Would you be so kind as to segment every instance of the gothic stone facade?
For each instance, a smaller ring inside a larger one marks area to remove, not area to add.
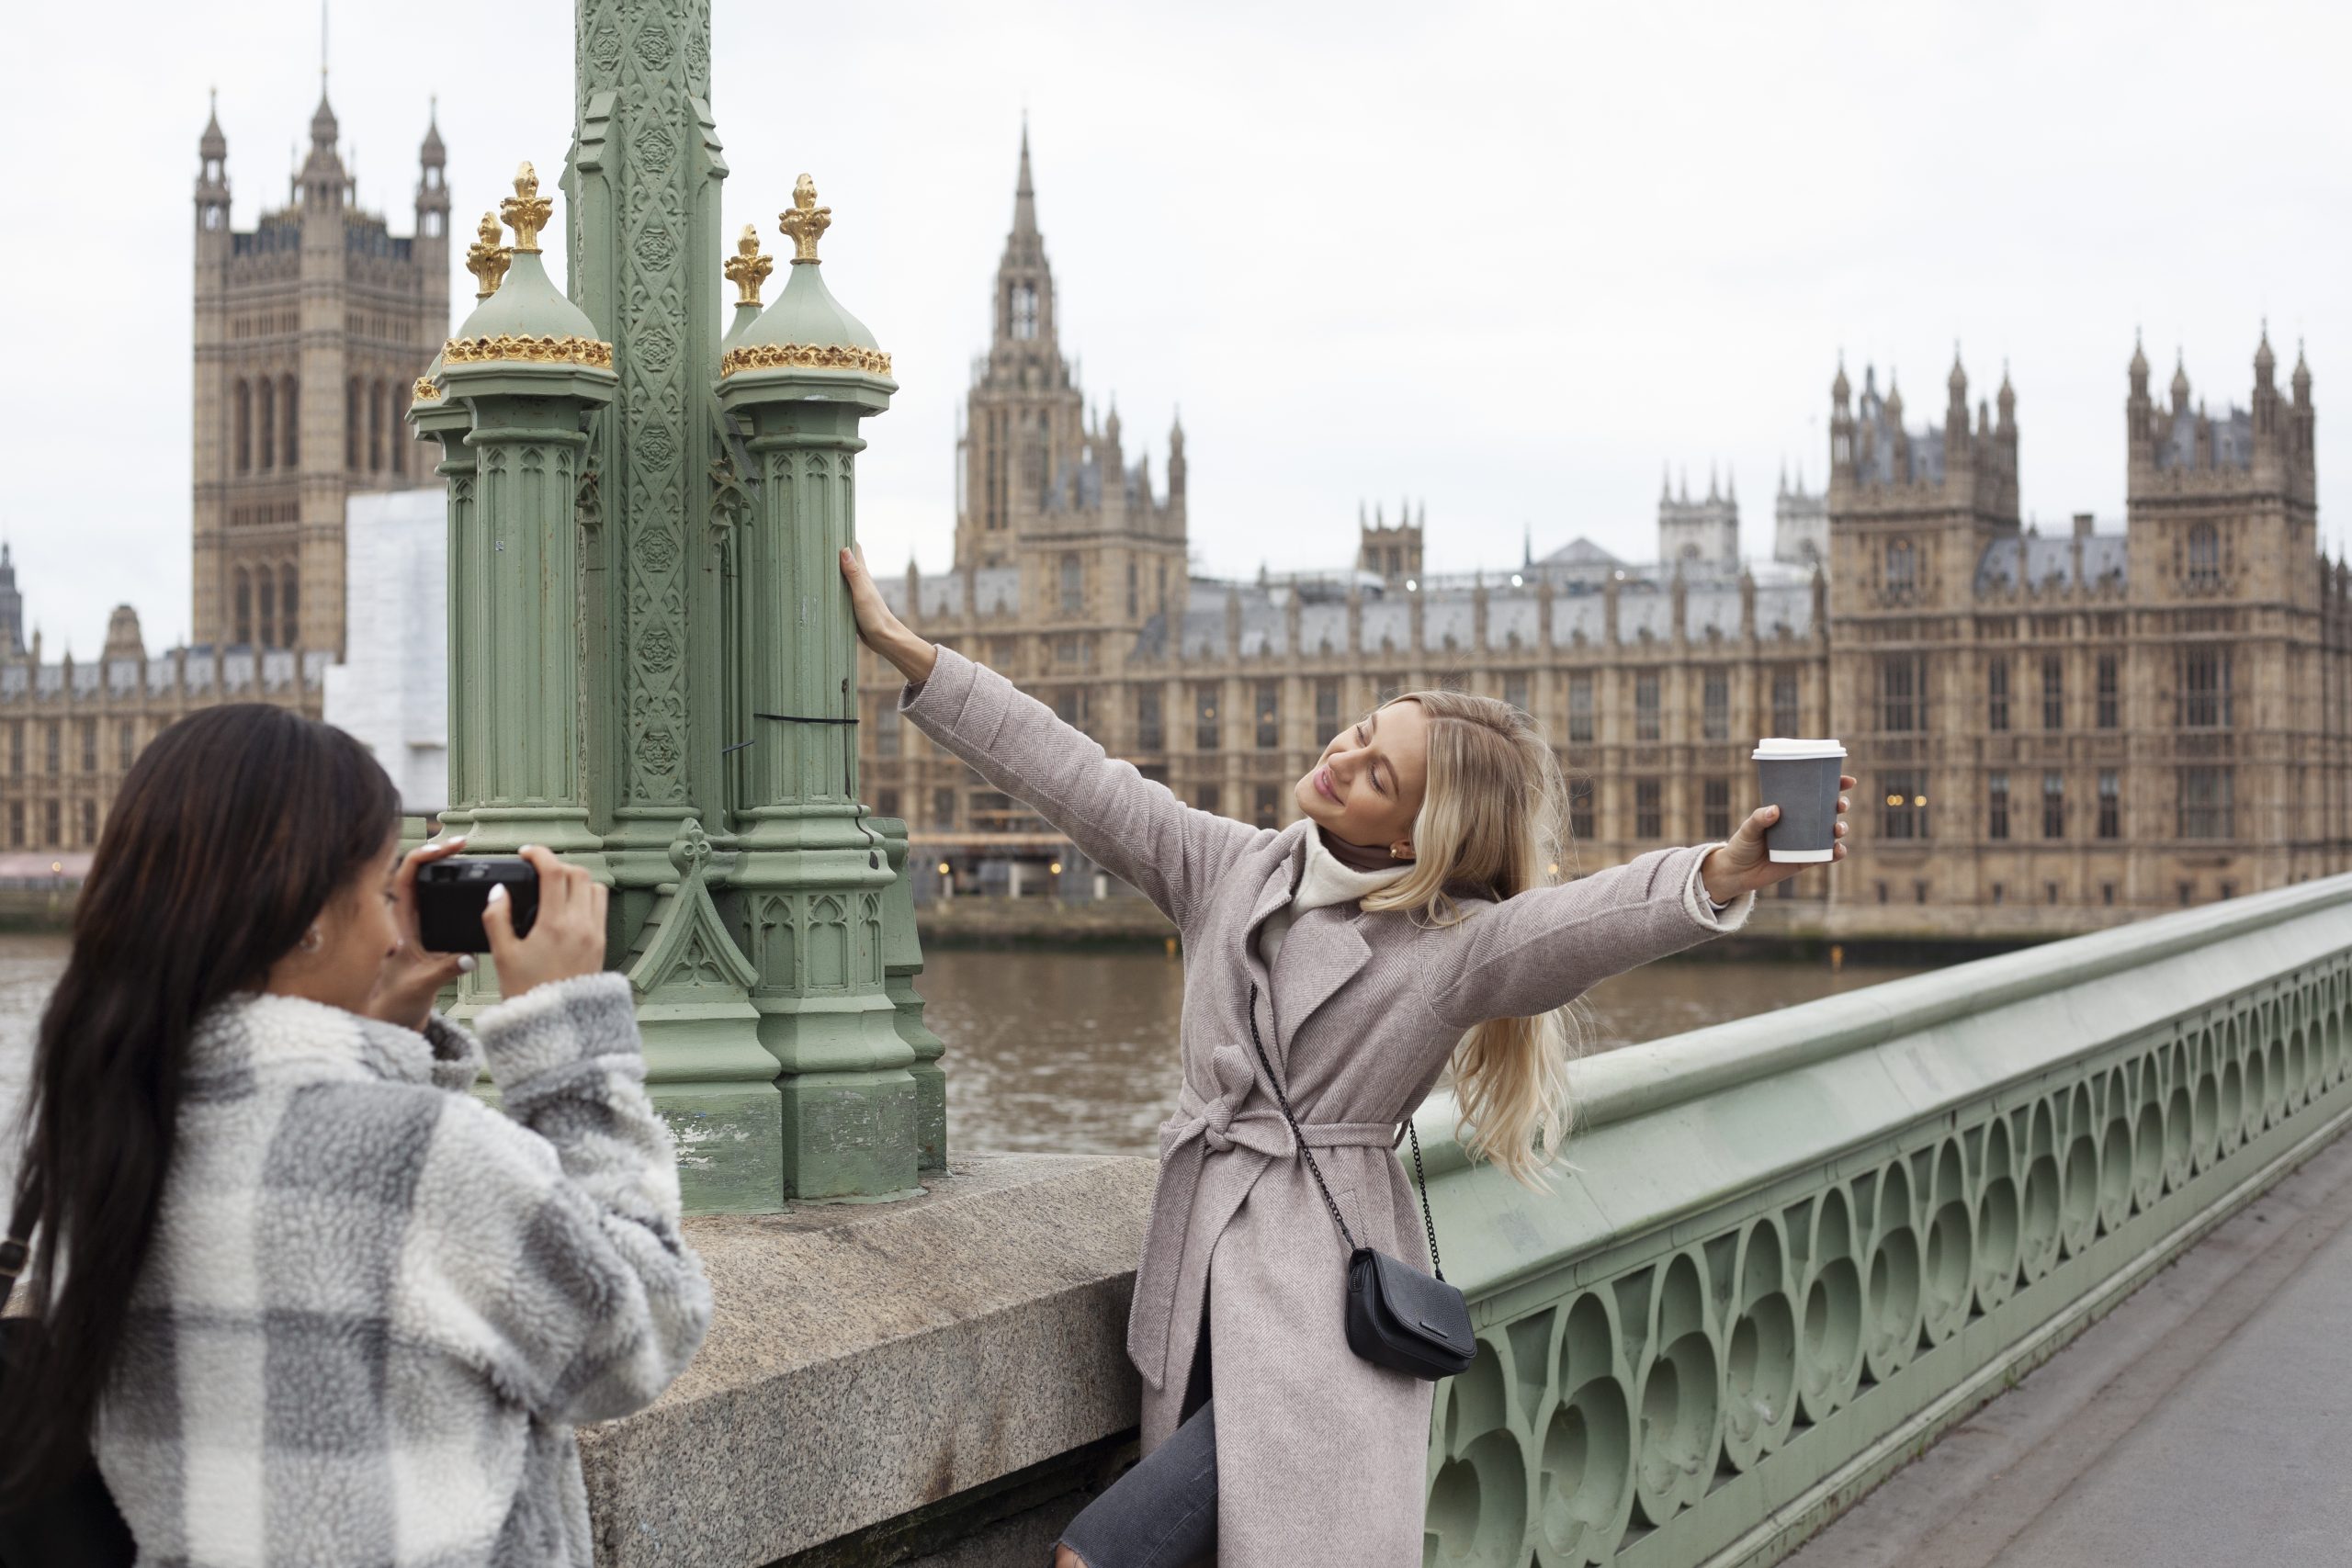
[[[311,123],[311,145],[283,208],[263,213],[251,233],[231,229],[226,141],[215,116],[202,133],[195,204],[193,508],[194,558],[192,641],[199,647],[323,649],[341,655],[345,603],[344,499],[351,492],[437,483],[430,463],[407,437],[402,419],[413,382],[438,349],[448,329],[448,197],[444,144],[430,126],[421,148],[413,236],[392,236],[382,216],[360,210],[337,146],[338,123],[323,94]]]
[[[1448,580],[1421,572],[1422,518],[1361,520],[1353,570],[1271,582],[1187,577],[1183,433],[1171,429],[1165,491],[1124,451],[1116,415],[1090,423],[1058,342],[1024,143],[1013,227],[997,280],[992,343],[970,389],[954,570],[884,584],[909,624],[989,662],[1193,804],[1272,828],[1295,816],[1290,787],[1340,724],[1400,689],[1455,685],[1526,707],[1555,739],[1573,781],[1571,874],[1617,863],[1651,846],[1724,835],[1758,799],[1750,748],[1758,735],[1838,735],[1859,777],[1852,862],[1784,885],[1774,919],[1844,936],[2063,933],[2352,867],[2352,574],[2317,554],[2309,371],[2299,364],[2282,397],[2267,342],[2256,352],[2253,409],[2207,417],[2177,377],[2168,413],[2147,401],[2145,359],[2134,354],[2126,417],[2131,480],[2123,529],[2048,536],[2019,524],[2015,393],[1969,410],[1965,372],[1954,364],[1944,424],[1907,429],[1899,391],[1836,382],[1827,494],[1781,487],[1772,558],[1739,563],[1733,495],[1660,498],[1658,565],[1622,562],[1583,539],[1515,567]],[[894,719],[895,676],[868,655],[861,664],[864,781],[879,811],[910,820],[918,864],[968,889],[1090,872],[1048,828]]]

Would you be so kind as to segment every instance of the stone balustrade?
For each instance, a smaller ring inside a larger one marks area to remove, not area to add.
[[[2340,1131],[2352,1110],[2344,1043],[2352,987],[2352,877],[2336,877],[1976,962],[1617,1052],[1581,1064],[1573,1171],[1542,1197],[1462,1158],[1442,1101],[1422,1111],[1435,1211],[1451,1277],[1471,1295],[1483,1353],[1438,1395],[1429,1469],[1431,1561],[1453,1564],[1758,1564],[1773,1562],[1933,1438],[2046,1358],[2222,1217]]]

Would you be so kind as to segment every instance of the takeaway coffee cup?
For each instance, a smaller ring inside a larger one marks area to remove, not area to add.
[[[1832,860],[1845,748],[1836,739],[1761,739],[1752,755],[1758,765],[1762,804],[1779,806],[1780,817],[1764,831],[1769,861],[1776,863],[1826,863]]]

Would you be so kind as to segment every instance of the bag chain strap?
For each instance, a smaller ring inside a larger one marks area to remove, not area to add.
[[[1254,1009],[1260,992],[1253,980],[1250,988],[1249,1013],[1252,1041],[1282,1111],[1334,1220],[1351,1252],[1359,1248],[1331,1193],[1269,1057],[1259,1031]],[[1437,1243],[1428,1200],[1418,1135],[1408,1115],[1406,1125],[1413,1148],[1417,1183],[1430,1242],[1434,1277],[1442,1282],[1444,1277],[1438,1262]]]

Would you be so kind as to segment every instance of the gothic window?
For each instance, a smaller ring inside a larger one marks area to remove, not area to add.
[[[1202,683],[1195,688],[1195,750],[1211,753],[1220,749],[1217,706],[1218,687],[1214,683]]]
[[[1161,706],[1161,692],[1158,686],[1146,685],[1136,689],[1137,748],[1145,752],[1163,750],[1165,743]]]
[[[1987,665],[1988,728],[1995,732],[2007,732],[2009,728],[2009,664],[2006,657],[1996,657]]]
[[[283,377],[280,387],[280,410],[281,421],[280,458],[282,466],[290,468],[299,467],[299,438],[300,409],[299,382],[292,375]]]
[[[13,848],[22,848],[25,842],[25,802],[13,800],[9,803],[8,820],[9,845]]]
[[[1730,780],[1722,778],[1710,778],[1703,781],[1702,836],[1709,840],[1727,840],[1731,833]]]
[[[2097,837],[2102,840],[2116,840],[2120,838],[2120,775],[2116,770],[2102,770],[2098,776],[2098,805]]]
[[[1596,784],[1590,776],[1570,780],[1569,789],[1569,829],[1571,839],[1589,840],[1596,837]]]
[[[1198,798],[1197,805],[1201,810],[1214,814],[1221,813],[1221,789],[1216,784],[1204,784],[1196,791]]]
[[[1710,669],[1704,672],[1702,689],[1702,739],[1713,740],[1725,739],[1728,734],[1728,672],[1720,669]]]
[[[2177,837],[2184,839],[2226,839],[2232,836],[2233,777],[2228,767],[2199,766],[2179,769],[2178,788]]]
[[[1662,836],[1662,787],[1660,780],[1654,778],[1636,779],[1635,816],[1634,831],[1637,839],[1653,840]]]
[[[252,397],[250,385],[241,378],[235,384],[233,397],[233,433],[235,469],[240,474],[251,471],[253,450],[251,420],[252,414]]]
[[[1261,784],[1255,788],[1255,824],[1261,829],[1272,829],[1278,826],[1278,792],[1275,785]]]
[[[1927,729],[1926,660],[1923,655],[1905,654],[1883,658],[1881,662],[1882,730],[1892,733],[1915,733]]]
[[[61,803],[54,799],[44,802],[43,819],[45,846],[52,849],[62,847]]]
[[[1884,564],[1884,585],[1890,595],[1907,596],[1915,591],[1917,570],[1915,547],[1909,540],[1899,538],[1890,542],[1885,548]]]
[[[2120,660],[2118,655],[2110,652],[2098,655],[2096,673],[2096,726],[2101,729],[2115,729],[2120,725]]]
[[[1338,680],[1317,680],[1315,698],[1316,735],[1327,740],[1337,732],[1339,726],[1340,685]]]
[[[93,800],[85,799],[80,803],[79,813],[81,823],[81,840],[84,846],[96,845],[98,835],[96,803]]]
[[[2228,728],[2231,722],[2231,659],[2228,650],[2211,647],[2197,647],[2184,650],[2180,658],[2180,690],[2177,701],[2177,724],[2182,728]]]
[[[1928,838],[1924,776],[1913,771],[1886,774],[1886,791],[1881,812],[1881,834],[1888,840],[1915,840]]]
[[[1522,712],[1529,711],[1529,678],[1524,671],[1506,672],[1503,681],[1503,701],[1509,705]]]
[[[386,389],[382,380],[371,384],[368,400],[368,429],[369,433],[368,467],[370,472],[380,472],[384,466],[384,451]]]
[[[1084,607],[1082,558],[1075,551],[1062,555],[1059,566],[1059,597],[1061,614],[1074,616],[1082,613]]]
[[[80,755],[80,771],[85,774],[96,773],[98,766],[98,744],[97,723],[95,718],[82,718],[77,723]]]
[[[956,824],[956,791],[951,787],[939,787],[933,791],[933,825],[939,829],[953,829]]]
[[[347,471],[356,473],[361,469],[361,457],[363,383],[359,378],[354,377],[347,381],[345,417],[345,464]]]
[[[408,400],[398,385],[394,385],[388,394],[388,437],[390,468],[394,475],[405,477],[405,452],[410,443],[404,427],[403,419]]]
[[[2218,529],[2211,522],[2200,522],[2191,526],[2188,536],[2188,578],[2194,583],[2210,586],[2219,581],[2220,570]]]
[[[297,616],[297,576],[295,568],[289,565],[279,568],[279,615],[281,632],[281,646],[293,647],[299,644],[299,624]]]
[[[18,719],[8,722],[8,766],[10,777],[21,777],[25,771],[25,721]]]
[[[880,758],[895,758],[900,755],[902,727],[898,704],[895,696],[884,695],[876,704],[874,737],[876,755]]]
[[[1022,281],[1013,286],[1012,303],[1012,336],[1017,340],[1032,340],[1036,337],[1038,329],[1038,288],[1033,281]]]
[[[1256,747],[1262,751],[1275,750],[1279,743],[1279,683],[1272,682],[1260,682],[1256,687]]]
[[[1129,560],[1125,569],[1126,589],[1126,614],[1131,620],[1139,614],[1139,570],[1136,563]]]
[[[1568,738],[1571,742],[1590,743],[1595,737],[1593,676],[1588,672],[1576,672],[1569,676]]]
[[[136,752],[136,728],[133,721],[126,719],[119,722],[119,768],[127,771],[132,764]]]
[[[2007,773],[1996,771],[1987,775],[1987,838],[1996,840],[2007,840],[2009,836],[2009,784]]]
[[[256,383],[258,392],[256,416],[259,432],[258,467],[266,472],[276,466],[276,413],[274,383],[266,377]]]
[[[268,648],[278,646],[275,611],[276,598],[274,572],[265,567],[256,575],[255,584],[258,605],[258,647]]]
[[[253,638],[253,620],[252,586],[249,572],[240,568],[236,572],[234,592],[234,635],[232,646],[251,646]]]
[[[45,773],[53,778],[62,773],[62,721],[51,720],[44,724]]]
[[[2056,731],[2064,728],[2064,664],[2062,656],[2052,653],[2043,655],[2041,665],[2041,722],[2043,730]]]
[[[1659,675],[1655,670],[1637,671],[1635,678],[1635,740],[1640,741],[1654,741],[1660,739],[1660,715]]]
[[[2063,838],[2064,827],[2064,775],[2056,771],[2044,772],[2042,784],[2042,838],[2053,840]]]
[[[1794,670],[1783,668],[1775,670],[1772,676],[1772,734],[1781,737],[1793,737],[1799,734],[1801,722],[1799,714],[1798,676]]]

